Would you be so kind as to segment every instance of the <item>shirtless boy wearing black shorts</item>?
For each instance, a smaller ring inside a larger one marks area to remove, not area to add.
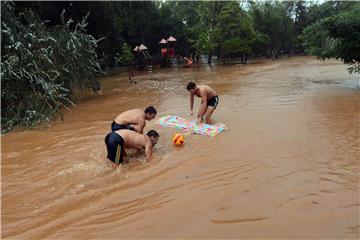
[[[194,82],[190,81],[187,85],[187,89],[190,93],[190,105],[191,115],[193,115],[194,95],[201,98],[201,102],[197,117],[197,123],[201,123],[203,119],[203,118],[205,114],[205,122],[208,124],[212,124],[211,117],[219,102],[219,98],[216,93],[213,89],[206,85],[196,85]]]
[[[145,109],[145,111],[140,109],[132,109],[124,112],[120,114],[116,117],[112,123],[111,128],[112,132],[122,129],[127,129],[135,131],[142,133],[146,123],[146,120],[150,121],[150,120],[154,119],[157,113],[156,109],[152,106],[150,106]]]

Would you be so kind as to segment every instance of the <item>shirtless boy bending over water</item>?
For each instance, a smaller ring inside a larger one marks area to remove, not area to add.
[[[112,123],[111,128],[112,132],[122,129],[127,129],[135,131],[142,133],[146,123],[145,120],[151,121],[150,120],[154,119],[157,113],[156,109],[152,106],[148,106],[144,111],[140,109],[132,109],[124,112],[117,116]]]
[[[118,131],[110,132],[105,138],[105,142],[107,149],[107,158],[117,165],[123,162],[124,158],[126,155],[125,148],[133,148],[139,150],[145,150],[146,159],[149,161],[152,155],[152,151],[153,147],[157,142],[159,138],[159,134],[155,130],[151,130],[145,135],[139,133],[132,130],[124,129]]]
[[[205,120],[207,124],[212,124],[211,117],[218,104],[219,100],[219,98],[216,93],[213,89],[206,85],[196,85],[194,82],[190,81],[187,85],[187,89],[190,93],[190,105],[191,115],[193,115],[194,95],[201,98],[201,102],[198,113],[197,118],[197,123],[201,123],[203,119],[203,118],[205,114]]]

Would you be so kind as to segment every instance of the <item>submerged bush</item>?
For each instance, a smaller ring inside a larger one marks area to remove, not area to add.
[[[3,2],[1,10],[2,17],[1,44],[1,117],[2,132],[6,132],[18,126],[33,127],[42,122],[47,122],[54,118],[61,108],[71,104],[71,94],[74,89],[99,89],[97,77],[101,70],[97,58],[95,51],[98,41],[91,36],[85,33],[86,17],[71,30],[72,20],[64,22],[64,11],[62,15],[63,25],[47,28],[45,22],[41,22],[38,16],[29,9],[17,14],[14,9],[12,2]]]

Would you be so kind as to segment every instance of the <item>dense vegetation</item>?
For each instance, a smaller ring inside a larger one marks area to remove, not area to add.
[[[310,54],[315,55],[323,59],[328,58],[334,58],[342,60],[345,63],[350,65],[349,71],[360,73],[360,1],[356,4],[352,5],[348,4],[349,8],[341,9],[315,22],[306,28],[304,30],[300,38],[304,40],[304,46],[306,47],[306,51]]]
[[[79,88],[85,89],[89,88],[98,89],[97,74],[101,71],[95,51],[98,42],[90,35],[85,33],[86,19],[74,25],[70,31],[71,19],[61,25],[46,27],[34,12],[30,11],[16,13],[13,4],[9,2],[4,2],[1,11],[2,16],[1,57],[1,117],[2,131],[4,132],[18,126],[32,127],[42,122],[51,120],[59,111],[62,106],[66,107],[71,101],[72,90]],[[61,14],[63,20],[65,12]]]
[[[1,63],[1,116],[2,132],[10,130],[17,126],[35,126],[39,123],[53,119],[62,107],[66,107],[70,103],[73,90],[77,88],[86,89],[99,89],[97,78],[102,68],[118,65],[130,66],[133,57],[130,50],[141,43],[145,44],[154,58],[160,57],[160,40],[171,35],[176,37],[176,54],[194,57],[205,54],[210,64],[214,55],[223,62],[233,58],[240,58],[244,64],[249,57],[262,56],[276,58],[281,55],[312,54],[324,58],[336,58],[351,66],[350,71],[359,72],[360,42],[360,2],[330,1],[319,4],[302,1],[281,2],[277,1],[266,2],[260,1],[241,0],[237,1],[146,1],[140,2],[126,1],[72,1],[2,2]]]

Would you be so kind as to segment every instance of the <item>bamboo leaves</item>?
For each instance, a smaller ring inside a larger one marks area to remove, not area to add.
[[[61,108],[69,104],[73,104],[71,100],[71,93],[75,88],[86,89],[97,89],[99,85],[97,79],[100,69],[95,51],[98,41],[84,32],[86,24],[86,19],[77,24],[74,31],[73,23],[71,19],[62,25],[48,28],[40,20],[36,14],[29,10],[16,15],[13,6],[13,2],[4,2],[1,10],[3,17],[1,34],[2,40],[1,73],[2,127],[2,132],[6,132],[18,126],[33,127],[42,122],[47,122],[54,118]]]

